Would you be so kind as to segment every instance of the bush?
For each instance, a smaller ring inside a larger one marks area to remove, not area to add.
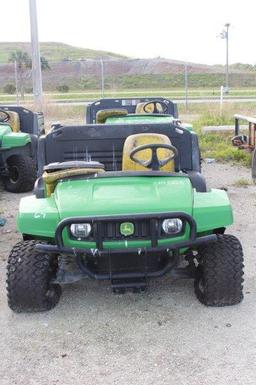
[[[25,88],[25,93],[32,94],[33,92],[33,88],[31,87],[27,87],[29,88]]]
[[[15,94],[16,90],[16,87],[12,84],[6,84],[3,88],[4,93],[9,94]]]
[[[69,86],[65,84],[61,85],[59,85],[56,87],[57,91],[65,93],[69,92]]]

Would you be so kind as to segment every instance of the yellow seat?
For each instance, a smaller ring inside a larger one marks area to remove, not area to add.
[[[96,117],[96,123],[99,124],[103,124],[106,122],[107,118],[111,117],[122,116],[126,116],[128,113],[129,112],[125,109],[108,109],[106,110],[101,110],[97,112]]]
[[[123,149],[122,168],[123,171],[149,171],[151,170],[131,160],[130,155],[131,151],[135,148],[142,145],[151,144],[163,144],[172,145],[169,139],[166,135],[151,133],[153,134],[140,134],[130,135],[125,141]],[[147,149],[136,154],[136,157],[140,160],[146,160],[150,158],[152,154],[151,150]],[[161,171],[171,172],[175,172],[175,164],[173,159],[161,168]],[[158,156],[160,160],[166,158],[170,155],[171,150],[163,148],[158,148]]]
[[[46,196],[49,197],[54,191],[58,181],[61,179],[70,177],[74,176],[85,175],[95,174],[99,173],[104,172],[104,170],[99,168],[100,169],[94,168],[72,168],[68,169],[65,169],[52,172],[47,172],[46,170],[43,174],[43,180],[45,184],[46,188]]]
[[[7,110],[9,111],[5,111],[9,114],[10,118],[7,122],[11,127],[13,132],[20,132],[20,123],[19,114],[17,112],[11,111]]]

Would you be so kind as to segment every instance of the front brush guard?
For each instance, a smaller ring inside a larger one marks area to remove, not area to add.
[[[36,245],[36,250],[48,253],[74,255],[78,266],[84,274],[92,278],[99,280],[156,277],[160,277],[172,270],[177,265],[178,255],[178,250],[182,248],[191,248],[201,244],[215,241],[217,238],[215,234],[208,235],[200,237],[196,237],[197,230],[195,221],[193,217],[183,212],[166,212],[160,213],[129,215],[101,216],[95,217],[70,217],[63,220],[58,224],[55,234],[55,245],[45,244],[41,243]],[[103,249],[103,243],[104,239],[100,230],[102,222],[113,221],[133,221],[137,219],[147,219],[151,221],[157,221],[166,219],[169,218],[179,218],[189,225],[190,229],[189,236],[189,240],[181,241],[174,244],[172,243],[158,246],[157,230],[155,226],[150,226],[151,231],[150,233],[151,247],[114,249]],[[111,259],[111,254],[124,254],[135,253],[146,257],[148,253],[158,253],[156,252],[167,251],[173,251],[174,259],[168,263],[165,267],[157,271],[148,271],[129,273],[115,273],[99,274],[92,271],[84,264],[83,256],[88,255],[96,257],[106,257]],[[92,223],[95,229],[97,229],[95,239],[96,245],[96,249],[86,248],[79,248],[65,247],[63,239],[63,230],[70,225],[76,223]]]

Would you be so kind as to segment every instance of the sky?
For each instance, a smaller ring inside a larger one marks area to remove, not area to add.
[[[181,0],[163,0],[159,1],[149,0],[90,0],[37,0],[39,36],[40,41],[50,41],[61,42],[80,47],[105,50],[123,54],[127,56],[145,58],[162,56],[171,59],[210,64],[225,64],[225,41],[216,36],[222,31],[225,23],[230,22],[230,63],[240,62],[256,64],[255,41],[256,34],[255,21],[256,2],[252,0],[235,1],[227,0],[193,0],[189,1]],[[30,41],[29,6],[29,0],[2,0],[0,31],[0,41]]]

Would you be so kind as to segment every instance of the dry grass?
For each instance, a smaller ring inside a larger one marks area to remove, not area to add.
[[[250,184],[251,186],[251,182],[249,180],[242,178],[241,178],[237,180],[233,183],[233,186],[238,187],[243,187],[247,188]]]
[[[187,112],[184,104],[179,105],[179,111],[181,118],[185,115],[191,122],[195,121],[198,117],[202,118],[201,121],[198,121],[199,124],[208,125],[214,125],[217,123],[226,124],[226,122],[234,122],[233,115],[237,113],[251,116],[255,115],[256,107],[256,102],[242,103],[237,103],[225,102],[223,105],[222,112],[220,109],[220,105],[217,103],[189,103]]]
[[[46,131],[48,131],[52,123],[59,122],[66,125],[83,124],[85,123],[86,106],[80,106],[65,104],[67,105],[58,105],[51,103],[44,97],[42,112],[43,111],[44,115]],[[27,108],[33,110],[31,111],[36,111],[35,105],[26,105]]]

